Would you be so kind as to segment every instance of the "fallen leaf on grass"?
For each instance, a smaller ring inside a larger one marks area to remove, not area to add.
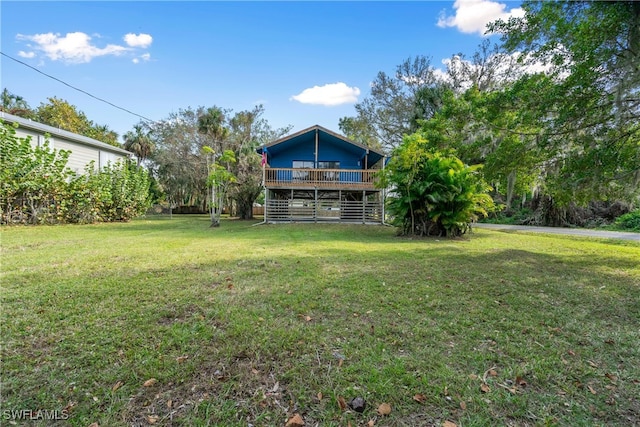
[[[517,394],[517,389],[514,387],[509,387],[505,385],[499,384],[497,385],[507,390],[512,394]]]
[[[375,426],[375,422],[372,418],[367,424],[367,427],[373,427]]]
[[[176,362],[178,363],[182,363],[186,360],[187,360],[189,356],[187,355],[183,355],[185,356],[180,356],[176,358]]]
[[[443,427],[457,427],[457,424],[456,424],[448,420],[443,423]]]
[[[309,322],[313,319],[310,316],[306,315],[305,317],[304,315],[304,320],[307,322]]]
[[[491,390],[488,384],[486,383],[482,383],[480,387],[481,392],[485,393],[489,393]]]
[[[112,392],[114,392],[118,390],[124,383],[121,381],[117,381],[112,387]]]
[[[423,394],[417,394],[413,396],[413,400],[420,403],[425,403],[426,401],[426,396]]]
[[[166,401],[166,405],[169,409],[172,408],[173,403],[171,399],[170,399]]]
[[[158,381],[154,378],[151,378],[147,380],[143,383],[144,388],[145,387],[150,387],[156,384],[157,382]]]
[[[149,424],[154,424],[159,421],[159,416],[155,415],[150,415],[146,417]]]
[[[391,406],[387,403],[383,403],[381,404],[380,404],[377,410],[378,414],[381,415],[389,415],[391,412]]]
[[[490,369],[488,372],[489,376],[490,376],[494,377],[498,375],[497,371],[493,369]]]
[[[347,407],[346,401],[345,401],[344,397],[340,396],[338,396],[337,401],[339,407],[341,411],[345,411]]]
[[[318,392],[317,394],[317,398],[320,402],[322,400],[323,396],[324,395],[320,392]]]
[[[522,377],[518,376],[517,376],[515,381],[517,386],[524,387],[528,386],[527,385],[527,383]]]
[[[596,395],[597,393],[595,389],[591,386],[590,385],[588,386],[587,387],[591,394]]]
[[[618,378],[617,377],[615,374],[609,373],[605,373],[605,375],[610,381],[615,382],[616,382]]]
[[[465,401],[460,401],[460,407],[462,410],[466,410],[467,406]]]
[[[305,424],[303,419],[300,415],[300,414],[296,413],[289,419],[285,425],[285,427],[303,427]]]

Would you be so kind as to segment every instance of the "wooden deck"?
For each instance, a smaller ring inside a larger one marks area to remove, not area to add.
[[[376,189],[375,183],[377,179],[375,175],[380,170],[359,170],[337,169],[321,169],[265,168],[264,184],[266,188],[308,188],[329,189],[372,190]]]

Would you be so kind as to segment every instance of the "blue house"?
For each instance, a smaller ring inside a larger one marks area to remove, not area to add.
[[[382,223],[384,217],[383,190],[376,187],[376,173],[384,166],[386,159],[383,153],[352,141],[319,125],[311,127],[279,139],[257,149],[258,154],[262,155],[263,169],[263,185],[265,189],[265,221],[270,223],[300,221],[314,221],[353,222],[369,224]]]

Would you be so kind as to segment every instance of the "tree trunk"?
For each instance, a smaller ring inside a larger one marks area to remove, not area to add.
[[[237,207],[237,213],[238,217],[242,220],[253,220],[253,201],[243,198],[239,199],[236,199]]]

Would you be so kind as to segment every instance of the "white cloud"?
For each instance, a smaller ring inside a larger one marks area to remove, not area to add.
[[[289,100],[294,100],[304,104],[308,104],[330,106],[334,106],[352,103],[356,103],[360,94],[360,89],[356,87],[350,87],[341,82],[330,84],[326,84],[323,86],[315,86],[311,88],[307,88],[297,95],[292,96]]]
[[[128,33],[122,38],[128,46],[133,47],[145,48],[149,47],[152,43],[153,39],[151,35],[142,33],[137,35],[133,33]]]
[[[95,44],[91,36],[82,32],[73,32],[62,36],[58,33],[46,33],[30,35],[17,34],[16,39],[22,41],[26,41],[30,51],[20,51],[18,55],[25,58],[34,58],[40,53],[51,60],[69,63],[87,63],[97,57],[106,56],[118,56],[128,54],[134,54],[138,48],[147,48],[152,42],[152,37],[146,33],[137,35],[130,33],[123,37],[128,46],[109,44],[102,47]],[[145,53],[134,59],[134,63],[150,60],[150,53]],[[98,40],[101,35],[94,35]]]
[[[477,33],[484,35],[487,24],[498,19],[506,20],[511,17],[520,17],[524,16],[524,10],[521,8],[515,8],[508,10],[506,4],[490,0],[456,0],[454,3],[455,15],[449,17],[443,12],[440,17],[437,24],[440,28],[453,27],[464,33]]]
[[[90,35],[80,32],[68,33],[63,37],[58,34],[49,33],[43,34],[27,35],[17,34],[17,40],[26,40],[35,43],[35,45],[29,45],[34,49],[42,52],[50,59],[54,61],[58,60],[71,63],[85,63],[90,62],[93,58],[108,55],[120,55],[126,52],[128,48],[122,46],[111,44],[101,48],[92,44]]]
[[[141,62],[141,60],[147,62],[145,61],[150,61],[151,57],[150,53],[145,53],[137,57],[133,58],[132,61],[135,64],[137,64]]]

